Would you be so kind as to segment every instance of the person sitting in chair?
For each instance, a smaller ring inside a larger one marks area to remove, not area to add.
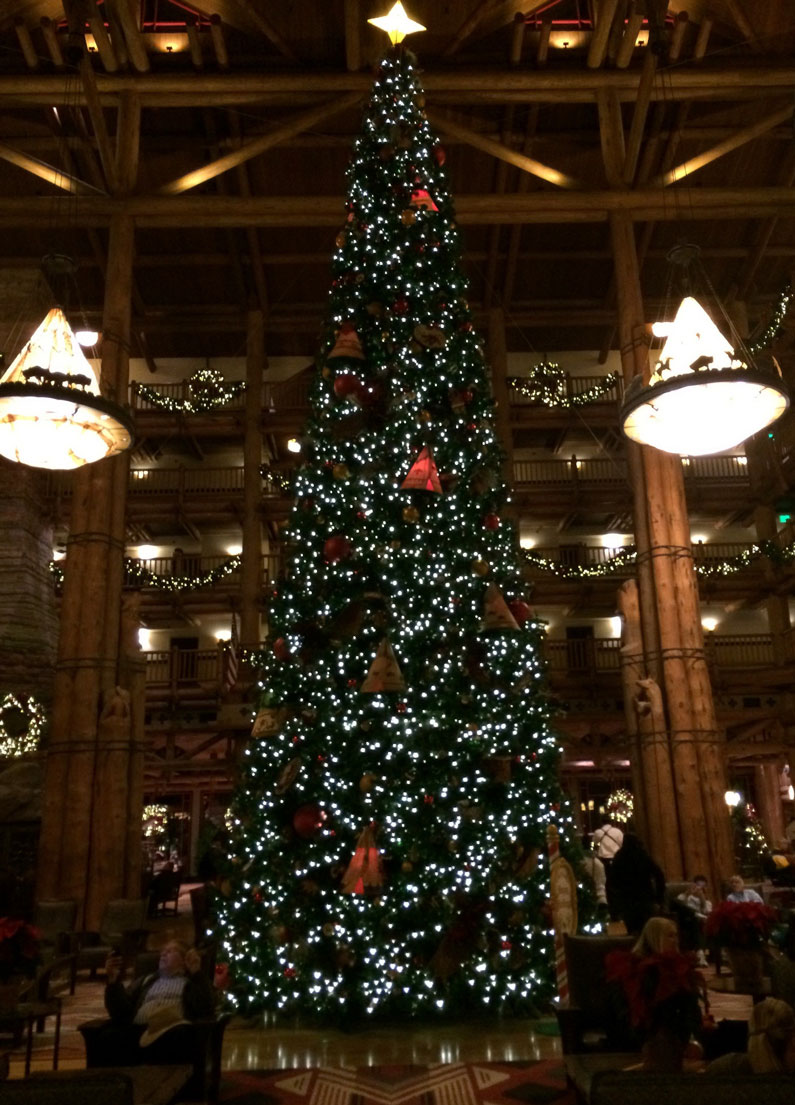
[[[202,972],[199,953],[194,948],[187,950],[180,942],[172,941],[161,950],[157,972],[135,979],[126,988],[121,981],[122,961],[121,956],[113,955],[106,962],[105,1006],[111,1020],[103,1033],[102,1054],[107,1066],[192,1063],[194,1044],[190,1021],[214,1015],[214,990],[210,979]]]
[[[730,902],[751,902],[763,904],[763,899],[754,889],[745,887],[744,881],[740,875],[732,875],[729,881],[730,890],[725,899]]]

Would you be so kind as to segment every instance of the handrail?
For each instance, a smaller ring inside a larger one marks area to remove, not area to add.
[[[569,567],[578,566],[587,568],[608,565],[613,559],[620,558],[633,551],[633,545],[614,548],[587,544],[583,542],[573,542],[554,546],[535,546],[527,550],[530,556]],[[706,564],[726,560],[749,552],[755,544],[751,542],[701,542],[690,545],[695,564]],[[635,571],[632,561],[626,564],[616,566],[615,574],[631,574]],[[536,572],[548,570],[530,560],[525,566],[527,570]]]
[[[566,398],[572,399],[594,387],[604,383],[607,374],[583,376],[575,376],[565,372]],[[623,392],[623,380],[616,374],[613,379],[613,386],[606,390],[593,403],[604,402],[615,403],[621,396]],[[509,400],[510,406],[537,406],[541,405],[540,401],[524,394],[513,387],[509,387]],[[512,377],[519,380],[531,379],[531,377]],[[550,410],[561,409],[553,405],[548,405]]]
[[[621,662],[621,639],[617,637],[600,637],[564,639],[546,637],[543,642],[543,651],[548,671],[552,674],[568,673],[573,674],[619,672]],[[146,683],[150,686],[164,685],[189,686],[219,680],[221,671],[221,649],[190,650],[174,648],[170,650],[152,651],[143,653],[146,663]],[[775,663],[771,634],[718,635],[711,632],[705,642],[705,653],[708,660],[720,669],[740,669],[773,667]]]
[[[573,458],[566,460],[515,460],[513,468],[516,490],[523,490],[528,486],[625,486],[628,479],[627,467],[624,461],[611,458]],[[184,493],[222,494],[243,489],[244,470],[242,466],[211,467],[199,465],[193,467],[159,467],[130,469],[129,492],[136,495],[151,495],[177,492]],[[703,479],[748,482],[747,468],[734,457],[693,458],[683,469],[686,483]],[[46,494],[69,496],[72,492],[71,472],[47,472]],[[265,480],[263,486],[263,495],[282,498],[286,496],[284,491]],[[279,467],[279,473],[289,477],[291,470]]]
[[[225,555],[203,556],[199,554],[177,552],[173,555],[143,559],[135,557],[127,558],[137,567],[157,577],[185,577],[200,578],[227,563],[231,557]],[[265,586],[277,579],[282,569],[283,559],[281,555],[269,553],[261,555],[262,575],[262,582]],[[239,565],[227,573],[225,578],[231,581],[238,581],[240,570]]]
[[[145,384],[147,391],[179,403],[187,402],[195,396],[189,380],[183,380],[178,382]],[[132,381],[130,387],[130,404],[133,409],[139,411],[157,411],[175,414],[179,412],[169,412],[155,401],[148,398],[140,391],[141,386],[139,381]],[[227,401],[218,405],[216,409],[240,409],[246,401],[242,391],[229,397]],[[225,385],[241,383],[242,381],[225,381]]]

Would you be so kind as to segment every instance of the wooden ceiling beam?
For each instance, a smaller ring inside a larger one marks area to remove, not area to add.
[[[368,72],[266,72],[194,73],[188,81],[182,73],[97,74],[97,88],[102,97],[112,97],[133,86],[148,106],[152,104],[182,106],[221,102],[215,98],[266,99],[271,95],[339,94],[356,91],[365,97],[371,89],[372,79]],[[492,98],[498,101],[592,103],[599,88],[613,88],[623,102],[634,102],[637,94],[637,76],[634,70],[601,69],[580,71],[518,68],[514,70],[474,69],[443,71],[425,70],[422,83],[429,98],[439,93],[454,93],[458,102]],[[681,99],[735,99],[744,101],[795,89],[795,74],[791,66],[706,65],[673,67],[654,89],[651,97],[668,102]],[[74,103],[75,90],[64,86],[63,76],[35,73],[0,76],[0,98],[9,97],[19,105],[43,101],[49,104]]]
[[[359,93],[353,93],[348,96],[321,105],[292,119],[274,130],[203,166],[179,177],[160,187],[157,192],[162,195],[179,195],[238,166],[289,138],[310,128],[359,102]]]
[[[486,153],[560,188],[577,189],[582,186],[575,178],[516,151],[452,120],[449,116],[436,110],[431,109],[426,111],[429,121],[445,135],[449,134]]]
[[[697,171],[730,152],[747,144],[776,126],[792,119],[794,106],[790,103],[753,124],[740,129],[725,140],[652,179],[650,183],[652,187],[665,187],[682,179],[690,177]]]
[[[100,189],[70,174],[64,170],[52,166],[38,159],[31,157],[12,147],[0,143],[0,158],[49,183],[67,192],[74,194],[106,194]]]
[[[686,210],[671,203],[669,192],[647,187],[631,191],[535,191],[522,195],[464,194],[456,203],[458,222],[463,225],[600,223],[606,221],[611,212],[622,211],[634,220],[682,221],[686,217],[694,220],[763,219],[775,214],[782,218],[795,218],[795,190],[779,186],[692,189],[688,194]],[[140,228],[154,228],[250,226],[273,227],[338,227],[342,217],[342,200],[335,195],[234,197],[199,194],[174,196],[132,196],[122,199],[86,196],[69,217],[70,227],[107,226],[113,214],[123,210],[131,214]],[[49,227],[53,223],[50,197],[0,196],[0,223],[5,226]]]

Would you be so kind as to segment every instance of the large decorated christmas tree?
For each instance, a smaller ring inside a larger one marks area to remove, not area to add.
[[[453,1012],[464,1008],[527,1014],[554,994],[554,956],[548,909],[547,825],[558,825],[565,853],[572,823],[557,780],[559,748],[547,725],[539,627],[524,599],[516,534],[501,512],[506,500],[488,371],[467,303],[454,210],[443,168],[445,157],[424,116],[422,91],[410,55],[398,45],[380,63],[349,169],[347,210],[336,240],[330,306],[286,538],[287,576],[270,597],[271,646],[264,657],[263,698],[234,801],[233,887],[218,918],[236,1001],[241,1009],[300,1010],[331,1016]]]

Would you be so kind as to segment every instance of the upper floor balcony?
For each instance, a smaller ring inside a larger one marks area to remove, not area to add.
[[[572,457],[568,460],[515,460],[513,467],[513,502],[517,507],[538,517],[560,518],[579,508],[628,513],[631,500],[626,462],[602,457]],[[181,465],[136,467],[128,472],[128,514],[135,520],[183,509],[200,522],[202,517],[227,519],[237,515],[242,500],[244,476],[243,465]],[[682,466],[689,506],[713,506],[717,511],[741,504],[750,488],[743,456],[701,456],[688,459]],[[278,483],[262,480],[263,513],[276,519],[289,513],[291,498]],[[55,504],[67,504],[72,493],[72,472],[48,472],[48,491]],[[278,468],[280,481],[291,479],[294,470],[285,465]]]

